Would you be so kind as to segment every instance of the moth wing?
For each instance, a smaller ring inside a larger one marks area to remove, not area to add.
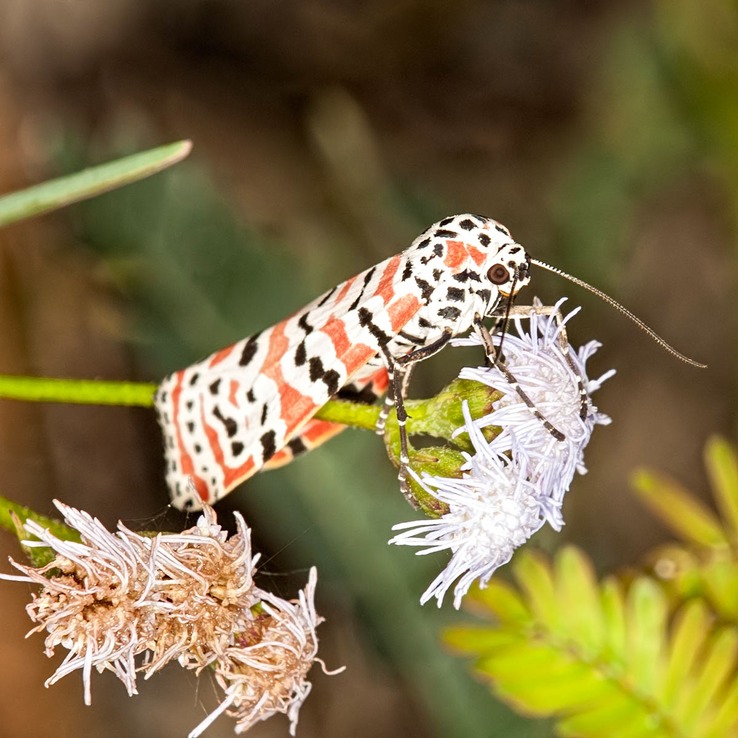
[[[344,430],[346,426],[342,424],[312,417],[273,457],[264,463],[263,470],[270,470],[285,465],[298,456],[312,450]],[[386,368],[375,369],[370,366],[371,372],[366,379],[356,376],[336,394],[336,398],[346,398],[357,399],[368,404],[372,404],[386,392],[389,380]]]
[[[264,466],[293,438],[297,436],[319,408],[351,380],[378,353],[382,334],[393,335],[412,318],[422,304],[413,291],[394,293],[394,278],[400,266],[400,257],[394,257],[333,289],[299,312],[266,331],[239,342],[165,379],[156,395],[156,404],[164,434],[168,482],[175,507],[200,508],[203,503],[211,504]]]

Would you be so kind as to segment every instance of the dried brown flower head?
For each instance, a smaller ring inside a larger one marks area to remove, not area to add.
[[[278,712],[287,714],[293,734],[300,708],[312,687],[305,677],[316,659],[318,643],[315,629],[321,620],[313,607],[317,572],[311,569],[307,586],[293,602],[285,600],[254,586],[253,576],[258,556],[251,556],[250,529],[236,512],[237,533],[231,537],[218,523],[213,508],[206,507],[194,527],[178,534],[141,535],[120,524],[114,534],[89,514],[56,502],[68,526],[78,531],[82,542],[63,540],[30,519],[23,526],[35,539],[25,545],[52,548],[56,558],[41,569],[11,561],[23,576],[0,575],[4,578],[30,582],[42,586],[26,609],[36,625],[31,632],[46,631],[46,655],[52,655],[58,646],[69,650],[65,660],[47,682],[47,686],[75,670],[82,669],[85,703],[91,703],[91,669],[112,671],[124,683],[130,696],[136,693],[136,675],[141,671],[147,679],[172,660],[199,673],[209,666],[226,694],[223,703],[190,734],[197,737],[223,711],[236,718],[236,732],[243,732],[253,724]]]

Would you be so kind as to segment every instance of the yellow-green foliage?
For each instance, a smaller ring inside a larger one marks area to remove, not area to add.
[[[721,518],[672,481],[650,472],[639,471],[634,480],[638,495],[682,540],[650,554],[646,571],[635,577],[628,571],[598,580],[585,553],[567,546],[551,560],[539,553],[523,551],[513,562],[514,586],[497,577],[485,590],[476,590],[468,599],[471,610],[484,622],[450,628],[444,640],[461,654],[475,658],[474,669],[499,697],[524,714],[554,717],[558,735],[583,737],[722,738],[738,735],[738,466],[735,454],[723,440],[710,440],[705,456]]]

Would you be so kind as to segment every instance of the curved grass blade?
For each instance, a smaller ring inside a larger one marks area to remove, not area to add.
[[[110,162],[96,166],[0,197],[0,227],[45,213],[110,191],[160,172],[185,158],[193,147],[190,141],[184,140],[135,154]]]

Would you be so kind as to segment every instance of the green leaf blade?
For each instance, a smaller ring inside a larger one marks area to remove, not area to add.
[[[734,676],[738,651],[738,632],[733,628],[727,627],[716,632],[709,645],[707,651],[690,688],[684,690],[683,699],[676,707],[675,712],[680,724],[688,735],[696,735],[701,721],[714,710],[714,704],[721,690],[725,689],[731,676]]]
[[[668,661],[658,693],[660,701],[670,710],[675,709],[682,698],[682,692],[694,669],[696,660],[709,634],[710,626],[710,616],[704,603],[698,599],[686,604],[677,615],[673,627]]]
[[[484,589],[473,588],[465,600],[465,607],[475,613],[485,617],[491,616],[507,624],[530,624],[532,617],[528,607],[514,587],[503,579],[498,577],[492,579]]]
[[[704,732],[704,738],[725,738],[725,736],[732,736],[738,734],[738,680],[735,680],[727,691],[722,701]]]
[[[513,572],[521,588],[525,593],[531,611],[535,618],[545,623],[552,629],[557,629],[559,618],[559,607],[552,573],[549,563],[541,553],[530,550],[522,550],[513,562]]]
[[[727,441],[717,436],[708,439],[705,450],[705,463],[711,482],[714,496],[719,509],[730,529],[734,541],[738,541],[738,458],[735,451]]]
[[[625,653],[627,669],[635,687],[644,694],[654,694],[657,690],[658,681],[665,666],[665,636],[668,613],[668,604],[662,589],[651,579],[643,577],[635,581],[628,594],[626,605],[627,635]]]
[[[459,654],[484,656],[499,650],[518,643],[521,635],[504,630],[499,630],[482,626],[458,626],[445,629],[443,637],[444,643]]]
[[[515,646],[492,654],[479,662],[480,672],[493,678],[496,693],[517,705],[525,711],[539,715],[548,715],[599,698],[608,688],[607,682],[588,664],[581,662],[576,655],[569,654],[556,645],[541,642],[529,643],[522,640]]]
[[[604,618],[600,605],[599,592],[594,570],[588,558],[579,550],[567,545],[555,559],[555,585],[561,614],[560,623],[565,633],[576,637],[578,646],[593,655],[601,652],[605,636],[605,625]]]
[[[725,738],[738,732],[738,629],[729,625],[716,628],[716,616],[709,601],[697,595],[671,617],[673,593],[651,576],[607,578],[599,585],[587,556],[573,548],[565,548],[552,560],[531,550],[519,553],[513,565],[518,587],[500,586],[505,605],[499,609],[513,616],[508,622],[496,616],[494,600],[478,613],[498,621],[488,629],[457,631],[457,641],[466,638],[467,651],[477,656],[476,670],[498,696],[521,713],[556,719],[557,734],[581,738]],[[712,563],[724,562],[729,550],[712,548],[705,552]],[[735,594],[732,578],[716,577],[715,586],[726,585]]]
[[[738,623],[738,567],[734,559],[716,556],[711,560],[704,563],[699,570],[701,577],[704,594],[720,615],[727,620]]]
[[[667,525],[684,540],[707,548],[726,548],[729,542],[721,523],[711,511],[691,494],[671,479],[645,470],[640,470],[634,474],[632,481],[636,492],[641,500]]]
[[[667,725],[661,722],[658,716],[649,713],[641,703],[622,692],[613,691],[607,700],[596,703],[593,707],[564,718],[557,722],[557,731],[560,735],[575,738],[603,738],[613,736],[620,738],[677,738],[680,734]]]
[[[191,142],[184,140],[135,154],[110,162],[96,166],[0,197],[0,227],[45,213],[93,197],[153,175],[184,159],[192,148]]]
[[[20,542],[32,539],[22,526],[28,520],[33,520],[60,539],[78,542],[80,538],[79,532],[56,519],[41,515],[30,508],[23,506],[4,497],[0,496],[0,526],[15,534]],[[22,546],[33,566],[40,567],[44,566],[55,558],[55,552],[50,548],[45,546],[39,547]]]
[[[624,668],[624,656],[626,645],[626,630],[625,601],[621,587],[618,581],[613,578],[609,578],[604,581],[601,589],[600,598],[601,607],[603,615],[605,631],[605,641],[603,651],[603,657],[620,668]]]

